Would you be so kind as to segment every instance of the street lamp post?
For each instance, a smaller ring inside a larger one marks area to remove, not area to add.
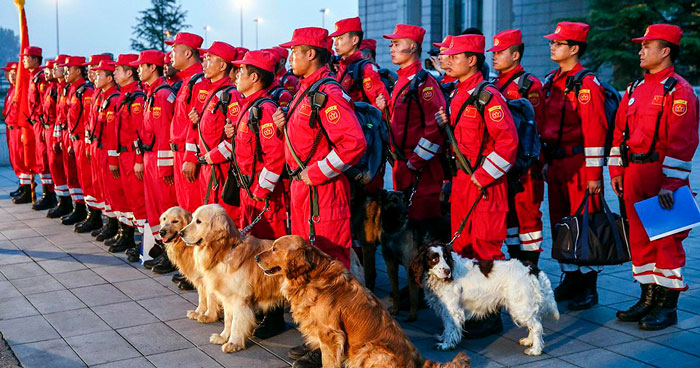
[[[321,8],[320,11],[322,15],[322,28],[325,28],[325,15],[329,13],[330,11],[330,9],[328,8]]]
[[[255,36],[256,36],[255,40],[256,40],[255,46],[257,50],[259,48],[258,43],[258,28],[259,24],[262,20],[262,18],[258,17],[257,17],[252,20],[256,23],[255,31],[256,30]]]
[[[55,0],[55,8],[56,28],[56,39],[57,55],[60,54],[59,39],[59,26],[58,7],[58,0]]]
[[[242,48],[243,46],[243,3],[241,0],[240,5],[240,44]]]
[[[208,45],[208,31],[212,28],[208,25],[204,27],[204,44],[206,48]]]

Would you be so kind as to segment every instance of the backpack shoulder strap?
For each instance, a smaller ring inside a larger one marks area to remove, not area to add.
[[[153,104],[155,99],[155,95],[160,91],[164,89],[167,89],[171,91],[171,93],[176,94],[177,90],[166,82],[159,86],[155,88],[155,89],[151,95],[147,97],[146,102],[146,106],[150,108]]]
[[[510,77],[498,90],[502,93],[508,88],[508,86],[520,77],[527,73],[523,72],[525,71],[519,71]]]
[[[575,74],[575,76],[567,78],[566,89],[569,91],[574,90],[577,97],[582,85],[583,81],[585,77],[592,74],[595,78],[595,74],[590,70],[585,68]]]
[[[518,91],[522,98],[527,98],[530,90],[533,84],[533,81],[529,78],[533,75],[530,73],[525,72],[520,78],[518,82]]]
[[[187,101],[188,106],[191,102],[193,91],[194,86],[198,81],[204,77],[204,73],[195,73],[190,79],[187,84],[187,92],[188,94]]]

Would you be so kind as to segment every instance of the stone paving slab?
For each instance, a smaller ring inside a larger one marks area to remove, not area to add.
[[[233,354],[224,354],[218,345],[209,344],[209,335],[222,330],[222,322],[204,325],[186,318],[186,310],[196,307],[197,293],[181,291],[170,279],[172,275],[157,275],[137,264],[129,264],[123,255],[113,255],[87,234],[78,234],[24,205],[13,206],[6,193],[16,188],[16,179],[8,168],[0,166],[0,331],[24,367],[79,367],[83,366],[116,368],[137,367],[289,367],[291,363],[286,355],[288,349],[301,343],[302,339],[289,315],[285,316],[289,327],[286,332],[267,340],[251,339],[246,350]],[[557,322],[544,320],[546,350],[539,358],[526,356],[517,341],[526,335],[526,329],[515,327],[509,317],[504,315],[504,332],[500,335],[477,340],[464,340],[458,346],[471,357],[474,367],[674,367],[700,367],[700,287],[700,232],[692,231],[686,245],[688,259],[684,274],[692,288],[680,297],[678,326],[655,332],[640,331],[634,323],[620,323],[614,315],[617,309],[626,307],[638,297],[639,287],[632,279],[629,265],[607,267],[599,279],[599,305],[587,311],[568,311],[565,303],[558,303],[562,318]],[[441,361],[451,360],[457,351],[439,352],[434,349],[433,335],[442,331],[440,319],[431,310],[419,310],[419,321],[407,323],[405,311],[396,318],[406,333],[425,357]],[[378,279],[375,293],[387,307],[390,288],[383,260],[377,252]],[[560,268],[545,250],[540,265],[555,286],[559,283]],[[406,285],[406,273],[401,271],[399,284]],[[617,202],[607,193],[609,203],[616,209]],[[700,181],[700,174],[693,172],[695,182]],[[546,216],[545,233],[549,232]]]

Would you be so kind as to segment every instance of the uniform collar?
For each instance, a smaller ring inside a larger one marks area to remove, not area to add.
[[[118,88],[117,88],[116,84],[114,85],[104,92],[104,96],[108,96],[107,97],[115,93],[119,92]],[[101,91],[100,89],[99,91]]]
[[[124,86],[122,86],[120,87],[120,91],[123,93],[127,93],[135,91],[138,87],[138,83],[135,81],[132,82]]]
[[[203,72],[202,71],[202,66],[199,62],[192,65],[184,70],[177,73],[177,76],[181,79],[185,79],[189,78],[195,74]]]
[[[522,65],[517,65],[516,67],[511,70],[507,72],[501,73],[498,74],[498,79],[499,81],[504,83],[509,80],[512,76],[520,72],[524,72],[524,67],[523,69]]]
[[[653,74],[648,72],[644,74],[644,82],[654,82],[665,83],[666,79],[674,74],[674,66],[672,65],[658,72]]]
[[[75,82],[71,83],[71,87],[77,88],[79,86],[86,83],[85,79],[81,77],[74,81]]]
[[[340,61],[341,64],[346,66],[355,62],[361,59],[362,59],[362,55],[361,51],[358,50],[351,55],[345,58],[342,58]]]
[[[149,84],[144,82],[143,84],[145,88],[144,89],[147,94],[152,94],[155,89],[161,85],[165,83],[167,83],[164,77],[160,76],[162,77],[157,78],[153,83],[149,85]]]
[[[572,69],[566,72],[562,72],[561,68],[558,68],[556,72],[554,80],[556,80],[570,76],[575,76],[575,74],[584,69],[580,62],[578,62]]]
[[[215,82],[210,81],[209,88],[212,92],[225,85],[232,85],[230,79],[227,75]]]
[[[478,85],[479,83],[483,81],[483,76],[480,71],[476,71],[476,73],[464,81],[457,84],[458,92],[462,93],[466,93],[470,95],[473,91]]]
[[[244,104],[248,105],[249,104],[261,97],[264,97],[269,90],[275,86],[270,85],[270,87],[266,89],[262,89],[254,93],[249,96],[244,96],[243,100]]]
[[[314,83],[322,78],[328,76],[330,72],[328,66],[323,66],[309,76],[304,78],[301,78],[300,83],[302,86],[304,90],[308,88]]]
[[[420,60],[416,60],[415,62],[408,66],[404,68],[399,69],[397,72],[399,78],[403,78],[408,79],[417,73],[422,69],[421,61]]]

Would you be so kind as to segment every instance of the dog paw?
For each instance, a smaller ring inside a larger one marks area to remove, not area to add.
[[[417,315],[413,315],[409,314],[404,320],[406,322],[413,322],[417,320]]]
[[[217,316],[211,316],[204,314],[199,316],[198,315],[197,321],[205,324],[217,322],[218,320]]]
[[[225,344],[227,341],[227,339],[220,335],[215,333],[211,335],[209,340],[211,344],[221,345]]]
[[[433,335],[434,340],[437,342],[443,342],[444,340],[443,336],[440,334],[437,334]]]
[[[519,344],[523,346],[532,346],[533,343],[532,340],[527,337],[523,338],[522,337],[519,341]]]
[[[537,356],[541,355],[542,351],[539,349],[529,348],[524,351],[526,355],[533,356]]]
[[[200,316],[200,315],[197,311],[193,310],[188,310],[187,313],[187,318],[194,320],[198,320]]]
[[[221,350],[225,353],[231,353],[243,350],[245,349],[245,345],[242,345],[230,343],[223,344]]]
[[[456,346],[444,343],[439,343],[441,344],[436,344],[436,349],[439,351],[446,351],[453,350],[455,347]]]

